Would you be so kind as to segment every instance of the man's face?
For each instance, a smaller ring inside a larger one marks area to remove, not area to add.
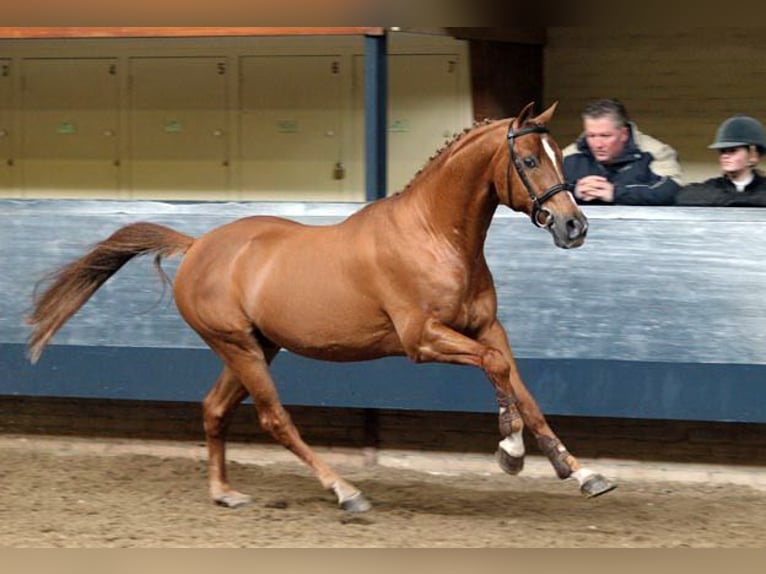
[[[603,117],[599,118],[584,118],[584,128],[586,140],[591,152],[599,163],[608,163],[619,157],[628,138],[628,129],[624,126],[618,126],[611,117]]]

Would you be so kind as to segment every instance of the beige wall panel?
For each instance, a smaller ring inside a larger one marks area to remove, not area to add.
[[[138,58],[130,59],[130,134],[129,151],[130,173],[130,195],[134,198],[199,199],[217,199],[234,198],[235,194],[229,190],[227,87],[228,66],[225,58],[208,57],[156,58]]]
[[[12,139],[14,131],[13,126],[14,115],[13,104],[13,96],[11,70],[11,61],[7,59],[0,59],[0,191],[5,194],[12,192],[14,185],[12,168],[13,156],[13,150]]]
[[[454,135],[470,125],[470,106],[465,105],[465,94],[461,93],[460,73],[463,63],[458,54],[395,54],[388,57],[388,91],[389,95],[388,118],[388,194],[401,191],[437,151]],[[358,128],[355,132],[358,143],[353,148],[364,153],[364,61],[361,56],[355,59],[355,117]],[[356,184],[364,190],[363,173],[362,169],[354,171],[359,179]],[[363,157],[354,156],[354,164],[363,166]]]
[[[119,170],[116,160],[118,156],[119,88],[116,60],[76,58],[68,59],[30,59],[23,60],[23,102],[21,146],[19,164],[23,174],[23,195],[27,197],[97,197],[116,193],[119,185]]]
[[[342,74],[347,73],[338,56],[296,56],[251,56],[241,58],[240,132],[241,144],[240,179],[243,198],[251,199],[342,200],[351,199],[344,191],[347,169],[342,150]]]
[[[457,54],[439,55],[396,55],[390,57],[389,80],[390,103],[388,113],[388,145],[391,161],[388,172],[390,192],[401,190],[440,148],[456,133],[467,127],[462,121],[458,75],[459,58]]]
[[[694,181],[717,174],[717,157],[707,148],[720,122],[731,115],[741,113],[751,115],[766,123],[766,70],[766,37],[759,28],[670,30],[635,30],[580,28],[549,28],[545,55],[545,96],[547,101],[560,100],[560,107],[552,129],[559,143],[565,145],[577,137],[581,128],[580,111],[588,101],[602,97],[616,97],[624,101],[632,117],[642,130],[674,146],[679,153],[686,181]]]
[[[11,100],[9,138],[0,137],[0,194],[5,196],[56,197],[115,197],[145,199],[261,199],[359,201],[364,199],[363,37],[279,38],[0,40],[0,60],[7,60],[13,69],[10,78],[0,77],[0,102],[7,96]],[[389,192],[402,187],[453,132],[463,130],[472,120],[468,43],[434,35],[398,33],[389,36],[392,138],[396,143],[389,153],[393,161]],[[3,164],[11,147],[15,166]],[[457,63],[455,73],[443,72],[452,60]],[[6,109],[0,104],[0,125]]]

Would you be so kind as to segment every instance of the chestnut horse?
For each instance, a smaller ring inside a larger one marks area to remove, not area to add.
[[[463,132],[432,158],[401,193],[373,202],[334,226],[309,226],[277,217],[255,216],[236,220],[195,238],[161,225],[141,222],[123,226],[81,258],[52,273],[48,289],[38,296],[28,322],[34,327],[28,342],[30,359],[35,362],[52,336],[110,276],[135,255],[154,253],[157,267],[163,257],[184,254],[174,281],[174,299],[181,315],[223,361],[223,370],[204,400],[203,418],[207,444],[209,492],[214,502],[231,508],[250,502],[250,497],[231,488],[226,475],[225,438],[234,409],[248,396],[252,397],[262,427],[311,468],[324,488],[333,490],[342,509],[359,512],[371,507],[360,491],[326,464],[305,443],[280,402],[268,367],[281,348],[304,356],[331,361],[358,361],[403,354],[415,362],[444,362],[480,367],[496,389],[501,437],[496,457],[502,469],[513,475],[522,469],[525,449],[521,434],[526,424],[560,478],[574,477],[585,496],[597,496],[615,487],[603,477],[581,466],[554,434],[520,376],[504,329],[498,320],[496,293],[483,251],[486,234],[499,203],[529,215],[534,224],[550,232],[557,247],[574,248],[584,243],[588,223],[563,180],[560,150],[545,127],[555,112],[556,103],[535,118],[529,103],[516,118],[484,123]]]

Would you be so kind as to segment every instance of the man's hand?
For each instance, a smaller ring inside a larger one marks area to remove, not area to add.
[[[614,185],[602,176],[596,175],[591,175],[579,179],[576,184],[574,194],[579,199],[586,202],[596,200],[598,200],[609,203],[614,203]]]

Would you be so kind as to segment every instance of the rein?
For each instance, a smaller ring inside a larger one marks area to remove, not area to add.
[[[532,133],[542,134],[550,132],[544,126],[535,125],[522,128],[514,132],[511,124],[508,131],[507,137],[510,159],[507,169],[506,176],[506,181],[508,193],[510,194],[510,177],[511,161],[512,161],[517,173],[521,179],[529,196],[533,203],[532,211],[530,216],[534,225],[538,227],[551,227],[553,220],[551,212],[543,207],[544,203],[560,192],[573,190],[573,186],[565,182],[556,184],[550,187],[540,196],[535,195],[531,184],[525,172],[520,159],[516,153],[514,145],[515,138]],[[541,213],[545,214],[544,224],[540,222],[539,216]]]

